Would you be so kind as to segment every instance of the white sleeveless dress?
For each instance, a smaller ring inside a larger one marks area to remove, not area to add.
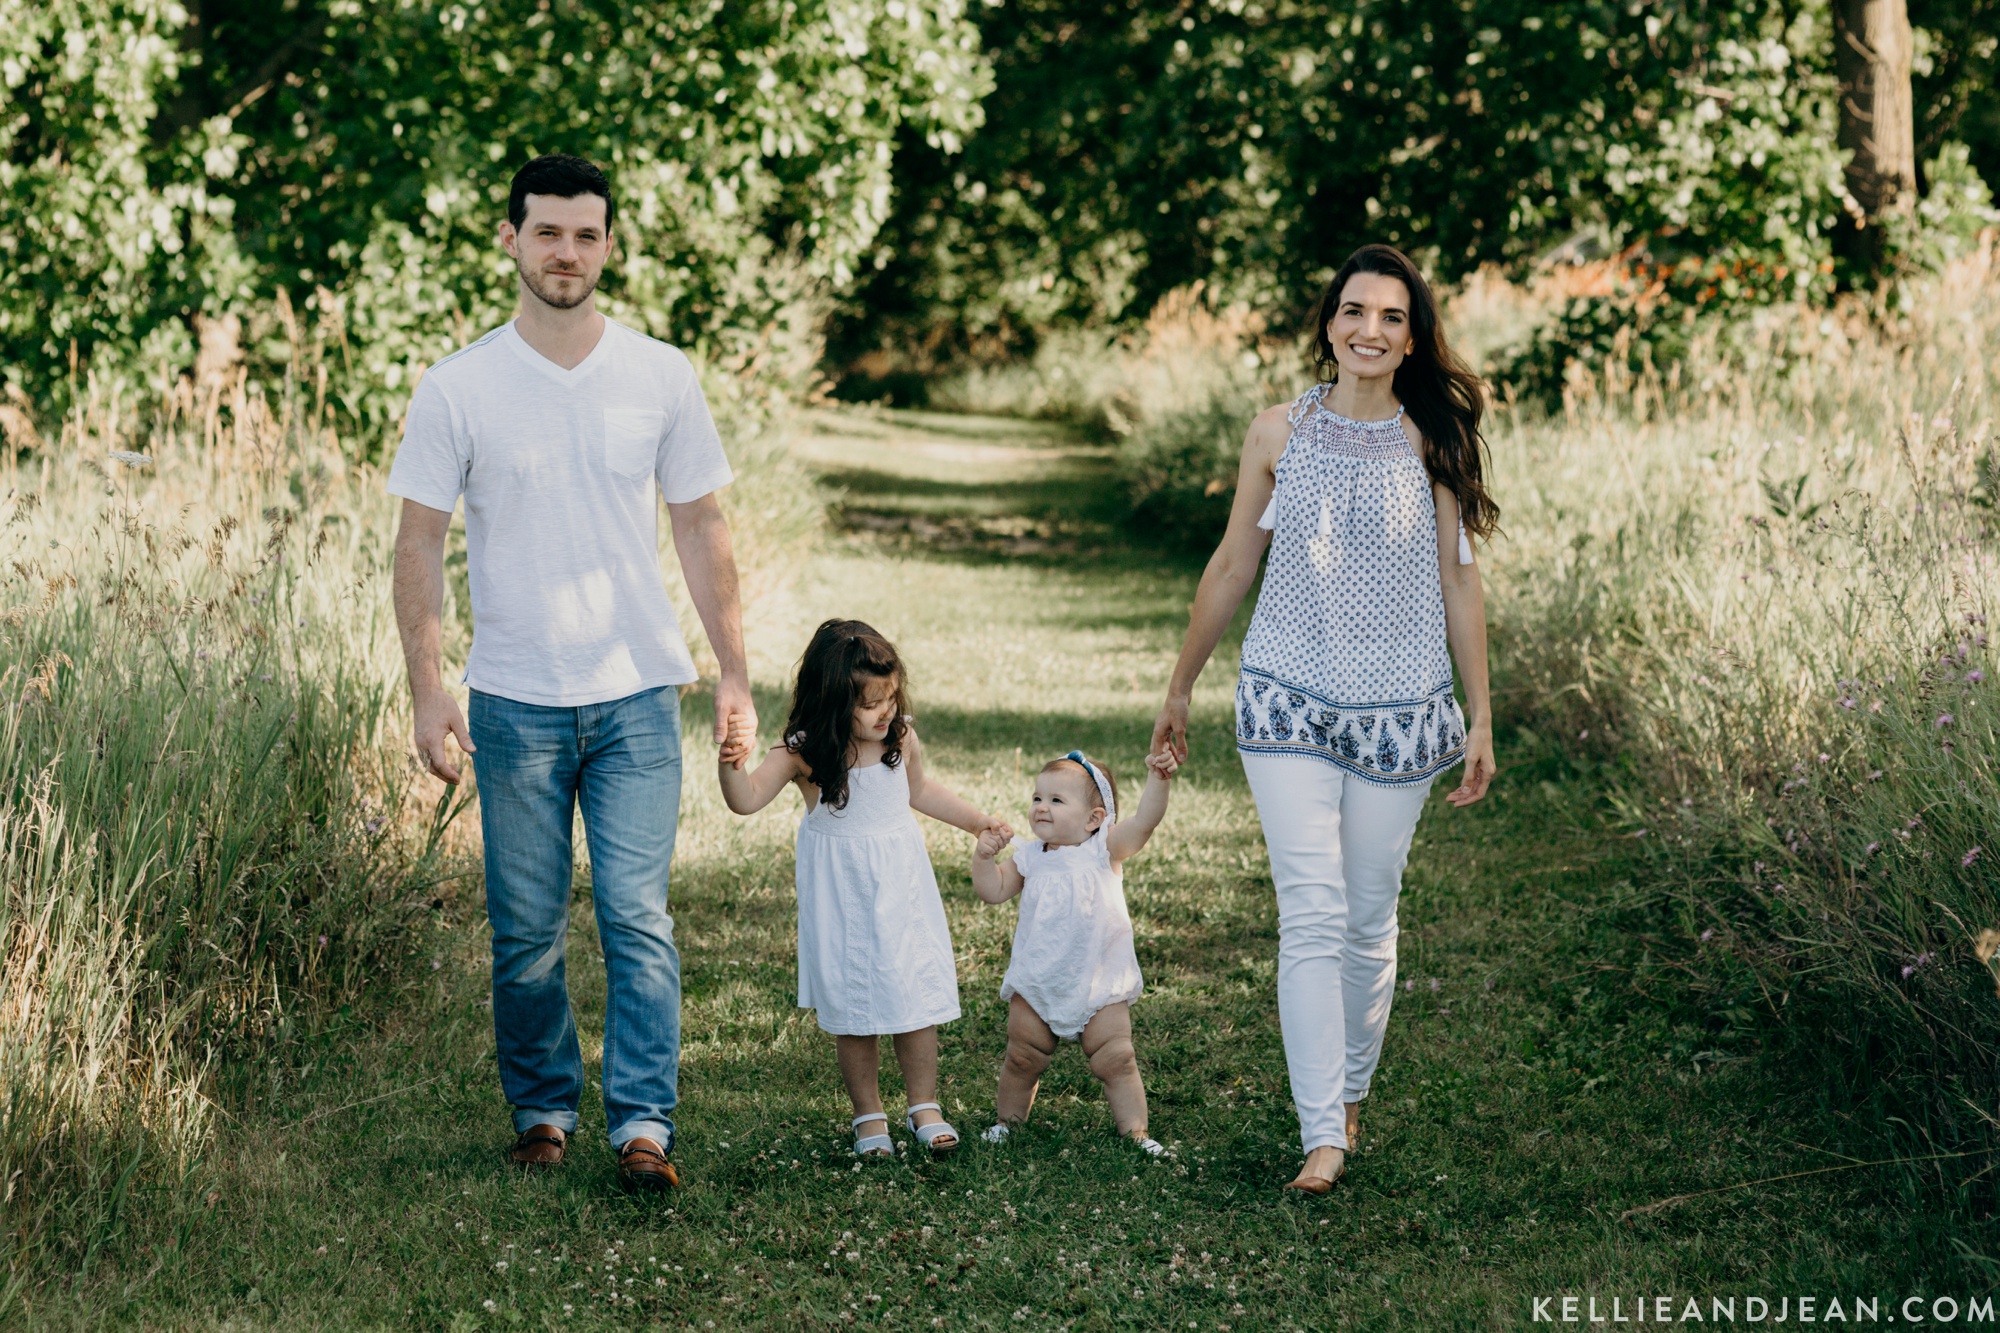
[[[849,770],[849,802],[837,812],[821,802],[805,814],[798,831],[796,861],[798,912],[798,1005],[816,1010],[820,1028],[835,1035],[899,1034],[958,1019],[960,1011],[953,947],[927,847],[911,806],[906,769],[879,764]]]
[[[1076,1040],[1097,1012],[1111,1004],[1133,1002],[1143,994],[1143,980],[1135,953],[1133,930],[1122,889],[1122,874],[1111,869],[1105,832],[1102,828],[1080,845],[1047,847],[1039,840],[1016,837],[1014,863],[1024,882],[1010,961],[1000,992],[1005,1001],[1020,994],[1058,1037]]]
[[[1320,408],[1329,386],[1321,383],[1295,401],[1288,416],[1293,430],[1276,468],[1276,489],[1261,525],[1273,532],[1258,604],[1244,641],[1236,702],[1238,750],[1254,754],[1300,754],[1325,760],[1369,782],[1388,785],[1424,784],[1463,758],[1466,725],[1454,694],[1438,559],[1437,518],[1430,477],[1404,430],[1401,408],[1391,420],[1357,421]],[[1472,563],[1472,554],[1461,527],[1459,563]]]

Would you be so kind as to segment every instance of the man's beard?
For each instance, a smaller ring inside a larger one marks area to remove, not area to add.
[[[574,296],[566,298],[545,286],[540,274],[532,272],[517,260],[517,267],[522,281],[535,297],[552,308],[563,310],[572,309],[580,305],[592,295],[597,284],[595,279],[581,285]],[[579,277],[582,275],[561,275],[571,277]]]

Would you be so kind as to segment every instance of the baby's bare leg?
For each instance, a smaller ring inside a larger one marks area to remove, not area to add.
[[[1148,1111],[1145,1092],[1132,1039],[1128,1004],[1118,1003],[1106,1007],[1093,1016],[1081,1035],[1081,1043],[1093,1073],[1104,1085],[1109,1105],[1120,1134],[1144,1139],[1148,1125]]]
[[[1008,1023],[1008,1047],[1000,1074],[996,1103],[997,1118],[1003,1123],[1023,1123],[1028,1119],[1038,1088],[1040,1075],[1045,1071],[1056,1049],[1058,1038],[1024,998],[1017,995],[1011,999]]]

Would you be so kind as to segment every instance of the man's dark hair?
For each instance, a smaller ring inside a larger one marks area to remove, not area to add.
[[[508,218],[517,230],[525,221],[527,210],[527,195],[534,194],[571,198],[587,194],[595,195],[605,200],[605,225],[608,233],[615,216],[615,207],[608,179],[600,168],[584,158],[566,154],[550,154],[535,158],[523,166],[513,177],[510,188]]]

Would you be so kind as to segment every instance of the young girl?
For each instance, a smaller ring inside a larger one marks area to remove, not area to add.
[[[1076,751],[1043,767],[1032,795],[1031,838],[1013,839],[1017,853],[1007,865],[995,860],[1009,840],[1005,830],[982,831],[972,861],[972,881],[982,901],[995,904],[1022,895],[1010,964],[1000,993],[1010,1003],[1007,1054],[998,1080],[997,1123],[982,1136],[996,1144],[1028,1118],[1039,1084],[1060,1039],[1079,1040],[1094,1075],[1103,1083],[1118,1130],[1156,1157],[1167,1150],[1147,1134],[1147,1099],[1132,1042],[1129,1006],[1144,990],[1122,887],[1122,863],[1140,850],[1163,818],[1176,762],[1165,752],[1148,757],[1148,777],[1135,815],[1119,821],[1114,778],[1104,765]]]
[[[904,669],[894,648],[876,630],[858,621],[829,620],[818,628],[800,663],[784,741],[752,772],[741,758],[720,764],[721,788],[730,810],[747,816],[765,807],[789,784],[798,786],[807,807],[797,837],[798,1005],[816,1010],[820,1027],[835,1036],[839,1068],[855,1111],[856,1154],[864,1159],[894,1154],[879,1090],[880,1034],[890,1034],[909,1100],[905,1124],[936,1156],[956,1150],[959,1140],[937,1100],[937,1025],[960,1017],[953,949],[937,883],[913,809],[975,834],[1007,828],[926,776],[921,745],[909,718]],[[862,1126],[880,1121],[881,1132],[862,1134]]]

